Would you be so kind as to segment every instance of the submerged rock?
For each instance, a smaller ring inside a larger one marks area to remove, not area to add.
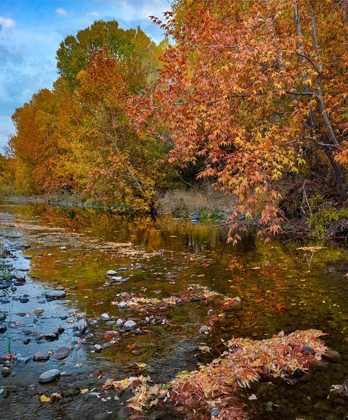
[[[342,359],[341,355],[336,351],[331,349],[327,349],[325,353],[323,354],[323,358],[332,362],[340,362]]]
[[[18,280],[21,281],[25,281],[26,279],[26,273],[21,271],[17,271],[14,273],[14,277]]]
[[[0,334],[4,334],[2,333],[6,332],[7,328],[6,325],[5,325],[1,323],[0,324]]]
[[[33,355],[33,361],[38,362],[45,361],[49,360],[50,356],[48,352],[46,351],[40,351],[42,352],[38,352]]]
[[[53,300],[57,299],[61,299],[66,297],[66,292],[63,290],[57,290],[53,289],[55,290],[51,290],[46,293],[46,298],[49,299]]]
[[[56,352],[52,355],[52,359],[54,359],[61,360],[66,358],[71,354],[72,350],[71,348],[63,347],[55,351]]]
[[[6,238],[17,239],[21,237],[23,235],[18,231],[12,231],[5,235]]]
[[[47,371],[40,375],[38,381],[40,384],[44,384],[49,383],[60,378],[60,371],[57,369],[54,369]]]
[[[86,320],[82,318],[82,319],[79,320],[77,324],[77,329],[82,333],[84,333],[87,329],[87,324]]]
[[[5,377],[9,376],[11,373],[11,369],[8,367],[4,367],[2,370],[2,376]]]

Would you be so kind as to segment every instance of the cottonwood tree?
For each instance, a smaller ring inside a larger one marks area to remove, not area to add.
[[[199,176],[213,178],[217,187],[237,198],[237,205],[231,219],[236,221],[238,216],[258,219],[260,234],[269,235],[279,232],[283,219],[277,204],[281,198],[280,181],[290,172],[296,173],[309,162],[307,150],[311,150],[311,161],[324,163],[332,174],[340,200],[346,200],[347,132],[347,3],[342,1],[280,0],[231,1],[225,0],[181,0],[175,3],[174,12],[167,12],[165,22],[153,18],[174,41],[162,58],[165,63],[154,94],[149,101],[138,100],[138,125],[155,116],[166,122],[173,145],[172,160],[195,162],[201,155],[205,160],[205,167]],[[239,240],[238,229],[245,228],[245,224],[233,222],[231,230],[232,239]]]

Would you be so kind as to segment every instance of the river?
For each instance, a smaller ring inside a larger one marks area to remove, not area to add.
[[[280,380],[255,384],[240,396],[250,411],[250,418],[341,419],[348,413],[348,405],[343,398],[329,398],[331,386],[343,383],[348,377],[347,327],[348,323],[348,254],[345,244],[310,242],[305,238],[274,240],[264,245],[251,230],[236,247],[227,243],[227,229],[219,220],[196,223],[164,215],[156,220],[144,217],[129,217],[88,209],[75,209],[33,204],[23,205],[4,203],[0,205],[0,227],[2,254],[0,310],[7,318],[0,324],[7,327],[0,336],[0,356],[9,350],[17,355],[16,363],[10,363],[10,375],[0,377],[0,419],[91,419],[96,420],[125,419],[132,415],[126,406],[127,392],[116,394],[105,391],[102,386],[108,378],[121,380],[130,376],[149,375],[155,383],[166,383],[182,371],[194,370],[201,363],[207,363],[223,351],[223,341],[233,337],[269,338],[283,330],[286,334],[299,329],[319,329],[324,332],[327,345],[340,353],[339,361],[320,363],[307,374],[290,385]],[[220,310],[205,292],[242,299],[239,305]],[[51,369],[58,369],[61,374],[59,381],[43,385],[38,383],[39,375]],[[176,418],[174,410],[154,411],[142,418]],[[51,300],[46,298],[55,287],[67,294],[63,299]],[[69,349],[69,355],[59,361],[51,356],[60,348]],[[48,361],[35,362],[31,359],[38,352],[50,352]],[[40,396],[59,394],[55,402],[42,402]],[[128,321],[135,322],[128,332],[122,324]],[[139,306],[129,304],[131,297],[138,299]],[[211,349],[207,354],[199,350],[205,346]],[[257,400],[247,399],[252,394],[256,394]],[[14,273],[25,273],[14,280]],[[109,269],[117,272],[108,276]]]

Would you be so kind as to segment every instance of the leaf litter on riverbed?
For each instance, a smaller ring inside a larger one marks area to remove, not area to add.
[[[270,376],[279,377],[285,373],[291,375],[297,368],[306,371],[311,363],[321,359],[327,348],[324,343],[319,337],[324,335],[321,331],[312,329],[305,331],[296,331],[286,336],[283,331],[270,339],[254,340],[239,338],[233,338],[225,344],[228,349],[218,358],[207,365],[203,366],[197,371],[183,372],[168,384],[160,385],[150,385],[150,377],[132,377],[119,381],[107,380],[104,386],[107,389],[116,389],[121,390],[132,389],[135,395],[128,400],[129,406],[136,410],[141,411],[156,405],[159,401],[168,402],[175,405],[178,411],[188,419],[198,418],[202,420],[211,418],[210,409],[218,406],[221,410],[219,418],[224,420],[241,419],[245,416],[244,405],[238,400],[237,389],[247,387],[251,382],[258,381],[261,376]]]
[[[127,301],[127,306],[130,308],[146,307],[148,309],[156,309],[161,308],[174,307],[183,302],[197,299],[200,301],[207,302],[219,297],[223,297],[223,300],[218,301],[215,303],[223,305],[223,307],[227,308],[240,302],[240,297],[230,298],[226,297],[219,293],[211,290],[208,287],[197,284],[190,284],[187,288],[176,295],[173,295],[169,297],[160,299],[156,298],[150,298],[138,296],[130,296]],[[112,305],[118,304],[119,303],[113,300]]]

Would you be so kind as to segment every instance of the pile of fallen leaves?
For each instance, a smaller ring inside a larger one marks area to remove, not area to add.
[[[165,298],[160,299],[154,298],[149,298],[136,296],[132,296],[127,300],[127,304],[129,308],[133,308],[146,307],[146,309],[154,309],[174,307],[183,302],[197,299],[201,301],[206,302],[210,301],[218,297],[223,297],[223,300],[218,302],[229,306],[233,303],[241,302],[239,297],[231,299],[225,297],[219,293],[210,290],[205,286],[197,284],[192,284],[184,290],[178,294]]]
[[[320,330],[297,331],[286,336],[281,332],[272,338],[258,341],[238,338],[234,338],[226,343],[228,350],[211,363],[205,366],[201,366],[199,371],[183,372],[168,384],[151,386],[148,378],[129,378],[129,385],[136,394],[129,400],[130,406],[136,410],[142,411],[158,404],[161,400],[175,405],[179,411],[185,413],[186,418],[194,418],[207,419],[211,418],[211,408],[218,407],[221,411],[218,419],[240,419],[245,417],[242,406],[237,400],[237,389],[249,386],[251,382],[259,380],[261,376],[271,376],[279,377],[283,374],[291,375],[297,368],[306,371],[311,363],[320,359],[327,349],[323,342],[318,337],[324,335]],[[115,382],[109,380],[106,385],[118,389],[125,389],[128,380]]]

